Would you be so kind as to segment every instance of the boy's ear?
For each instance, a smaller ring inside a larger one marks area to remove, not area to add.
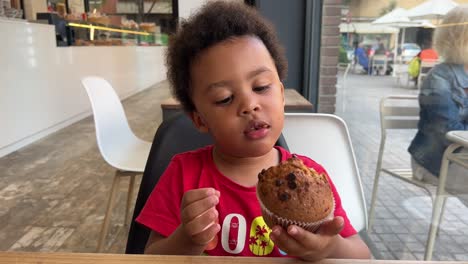
[[[208,132],[208,128],[200,114],[196,111],[192,111],[189,115],[192,121],[195,126],[199,131],[204,133]]]

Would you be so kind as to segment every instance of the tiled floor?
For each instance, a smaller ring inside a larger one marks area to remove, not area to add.
[[[0,159],[0,242],[0,250],[94,252],[113,176],[113,169],[103,161],[97,149],[92,118],[88,118]],[[386,259],[422,259],[428,229],[431,210],[430,199],[419,189],[384,176],[381,181],[376,220],[370,239]],[[340,76],[338,89],[337,114],[343,117],[348,124],[355,149],[366,197],[369,203],[373,180],[379,139],[378,112],[378,102],[382,96],[389,94],[415,94],[414,90],[396,88],[393,77],[351,75],[347,78],[345,90]],[[468,260],[468,209],[455,199],[449,199],[440,234],[436,241],[435,259]],[[131,127],[139,137],[150,142],[161,119],[160,101],[169,96],[167,83],[163,82],[124,101],[124,105]],[[126,180],[121,185],[121,193],[113,215],[110,233],[107,239],[106,252],[123,253],[126,241],[127,227],[122,226],[125,203]],[[408,165],[410,159],[405,149],[415,132],[407,133],[396,133],[389,145],[389,165]]]
[[[93,252],[96,248],[98,236],[114,173],[113,168],[106,164],[100,155],[97,147],[92,116],[91,116],[0,159],[0,224],[0,250]],[[167,83],[163,82],[125,100],[123,104],[131,127],[136,135],[151,142],[156,129],[162,118],[159,102],[169,96]],[[115,207],[106,252],[123,252],[126,244],[127,227],[122,227],[128,181],[121,182],[121,194]]]

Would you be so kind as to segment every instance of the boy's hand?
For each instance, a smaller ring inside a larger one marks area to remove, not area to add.
[[[209,243],[221,229],[218,223],[218,212],[215,207],[219,201],[220,192],[212,188],[202,188],[188,191],[184,194],[181,205],[181,221],[182,229],[189,239],[196,245],[203,246]]]
[[[290,226],[285,230],[279,226],[274,226],[270,237],[273,241],[280,249],[293,256],[296,256],[308,261],[317,261],[326,258],[332,254],[336,245],[341,237],[338,235],[343,228],[344,222],[342,217],[336,217],[332,220],[322,224],[316,233],[313,233],[294,225]]]

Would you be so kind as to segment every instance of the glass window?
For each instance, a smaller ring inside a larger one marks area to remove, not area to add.
[[[395,21],[385,20],[385,25],[376,26],[373,22],[401,7],[407,15],[418,5],[417,1],[371,1],[345,1],[345,8],[349,10],[348,16],[342,18],[340,28],[342,43],[342,58],[350,45],[354,49],[348,62],[340,64],[336,95],[336,114],[343,118],[348,125],[355,150],[369,213],[370,222],[369,231],[370,244],[377,250],[375,258],[411,260],[422,260],[431,256],[430,246],[433,245],[432,260],[467,261],[468,255],[468,170],[455,162],[450,162],[446,169],[447,177],[443,194],[437,199],[436,191],[444,171],[442,165],[444,150],[451,150],[450,131],[458,130],[466,133],[468,125],[468,70],[466,53],[460,51],[466,49],[467,31],[468,10],[461,11],[456,15],[450,15],[448,6],[450,1],[444,1],[445,15],[430,14],[430,9],[436,10],[437,1],[418,1],[426,3],[427,13],[419,16],[428,20],[415,20],[408,15],[408,23],[397,22],[404,16],[400,13]],[[466,156],[467,148],[458,147],[449,157],[453,159]],[[416,182],[428,187],[429,191],[409,182]],[[458,43],[451,46],[443,45],[445,39],[450,39],[450,43]],[[460,0],[458,4],[468,4],[467,0]],[[456,22],[443,22],[451,18]],[[328,37],[325,33],[322,38]]]

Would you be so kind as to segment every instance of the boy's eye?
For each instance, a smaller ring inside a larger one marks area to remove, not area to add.
[[[256,92],[261,92],[266,90],[271,87],[268,85],[265,86],[261,86],[255,87],[252,89]]]
[[[231,96],[225,98],[221,100],[215,102],[216,105],[225,105],[231,102],[233,98],[232,94]]]

